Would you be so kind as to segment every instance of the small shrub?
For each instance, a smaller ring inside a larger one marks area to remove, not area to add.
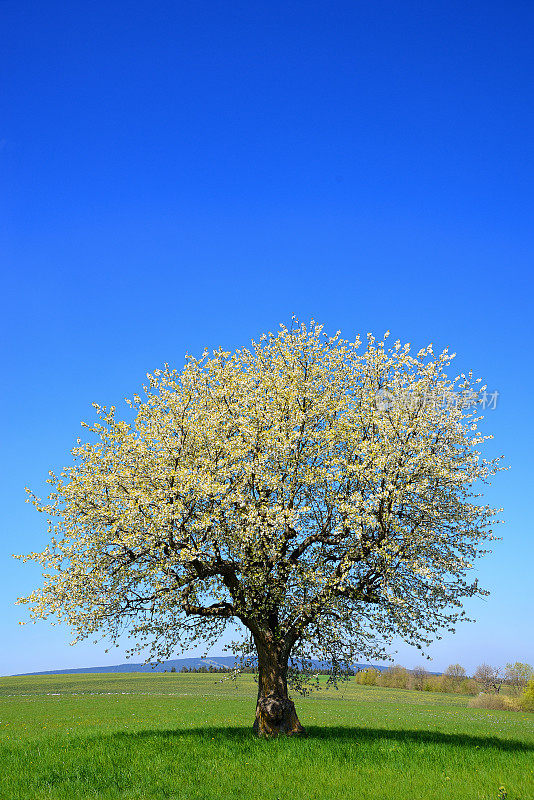
[[[512,698],[497,694],[480,693],[478,696],[470,700],[468,704],[469,708],[478,708],[498,710],[519,710],[517,703]]]

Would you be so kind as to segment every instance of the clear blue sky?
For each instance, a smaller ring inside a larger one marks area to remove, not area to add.
[[[42,548],[46,541],[45,520],[23,501],[25,484],[41,493],[48,469],[66,465],[82,419],[92,419],[91,401],[116,405],[139,389],[147,372],[167,362],[181,367],[186,352],[199,353],[204,346],[234,348],[296,314],[303,320],[311,316],[349,337],[369,331],[457,352],[457,372],[470,367],[501,395],[485,426],[496,434],[486,453],[505,454],[512,470],[497,476],[487,496],[491,504],[504,507],[503,539],[479,568],[480,582],[493,591],[489,599],[470,602],[466,608],[479,619],[432,648],[434,670],[458,661],[471,670],[480,662],[534,661],[532,574],[534,559],[531,514],[534,390],[532,372],[532,311],[534,244],[534,5],[530,2],[205,2],[4,2],[0,3],[1,122],[0,129],[3,368],[2,415],[2,529],[0,545],[0,673],[122,662],[122,650],[104,655],[104,644],[69,647],[69,631],[44,624],[18,627],[25,611],[12,602],[40,580],[37,568],[10,559],[10,553]],[[416,653],[402,647],[397,658],[409,668],[420,662]]]

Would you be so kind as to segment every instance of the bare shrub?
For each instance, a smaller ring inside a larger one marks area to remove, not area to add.
[[[412,671],[412,676],[411,680],[412,688],[416,690],[420,691],[424,690],[425,682],[429,675],[428,671],[426,670],[424,666],[416,666]]]
[[[519,710],[517,703],[511,698],[498,694],[481,693],[476,697],[470,700],[468,704],[469,708],[475,708],[499,710]]]
[[[483,662],[477,669],[473,677],[482,687],[485,693],[494,692],[498,694],[503,681],[503,677],[499,668],[493,667]]]
[[[453,692],[457,693],[461,691],[460,687],[462,682],[466,677],[466,673],[464,668],[460,664],[456,663],[448,666],[442,677],[443,691],[452,693]]]
[[[382,686],[390,688],[409,688],[410,675],[407,669],[399,665],[395,665],[390,667],[382,673],[381,673],[379,681]]]

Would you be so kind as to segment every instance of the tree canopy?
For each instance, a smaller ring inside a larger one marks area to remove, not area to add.
[[[143,395],[126,401],[132,410],[129,422],[117,419],[115,407],[96,407],[98,421],[86,425],[91,441],[73,447],[74,463],[57,475],[50,473],[51,494],[44,502],[30,493],[30,501],[49,518],[49,543],[42,552],[27,555],[45,568],[44,585],[19,602],[29,602],[33,620],[52,616],[73,626],[77,640],[102,632],[114,639],[127,629],[133,638],[132,652],[150,644],[151,658],[162,659],[203,639],[208,644],[218,640],[228,622],[235,619],[247,632],[259,659],[260,681],[259,733],[282,730],[292,659],[320,658],[337,665],[384,656],[394,636],[422,647],[463,618],[462,599],[485,592],[469,574],[476,558],[485,552],[498,511],[478,502],[470,488],[503,468],[481,457],[478,447],[489,437],[478,430],[477,388],[480,381],[470,373],[450,381],[445,372],[454,356],[446,350],[435,357],[431,345],[412,355],[409,344],[378,342],[368,333],[366,346],[327,334],[314,322],[266,334],[248,348],[189,356],[180,372],[168,366],[149,375]],[[299,731],[294,718],[286,732]]]

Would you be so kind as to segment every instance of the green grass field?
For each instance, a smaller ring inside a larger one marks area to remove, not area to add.
[[[353,681],[343,687],[296,700],[299,716],[309,735],[303,739],[256,740],[251,733],[257,688],[251,676],[244,676],[235,683],[215,675],[148,674],[139,673],[0,678],[0,800],[80,799],[175,800],[347,800],[500,800],[534,800],[534,714],[468,709],[468,697],[356,686]]]

